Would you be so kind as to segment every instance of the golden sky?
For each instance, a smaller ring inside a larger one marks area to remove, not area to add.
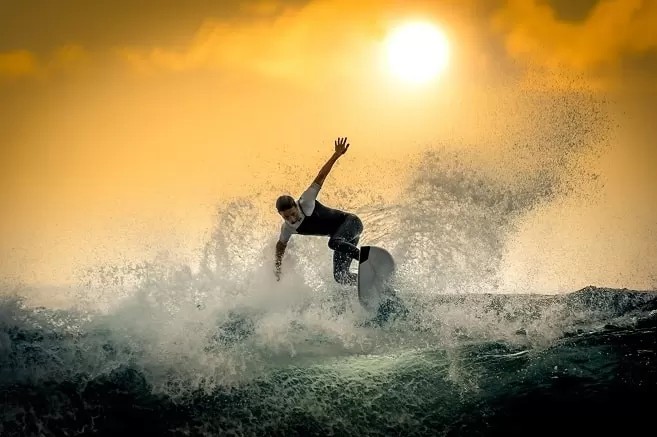
[[[329,155],[336,136],[348,136],[353,146],[331,174],[326,187],[336,206],[353,207],[370,204],[376,196],[392,197],[404,182],[416,151],[434,142],[488,144],[482,154],[494,160],[497,150],[490,140],[525,128],[523,116],[509,117],[501,127],[499,106],[542,94],[591,93],[610,104],[610,146],[595,163],[606,184],[590,206],[571,199],[548,206],[528,217],[509,258],[508,275],[523,283],[550,288],[596,285],[651,287],[657,282],[657,202],[656,152],[657,42],[657,0],[448,0],[444,1],[336,0],[291,1],[117,0],[111,2],[23,0],[0,5],[0,205],[0,276],[39,284],[59,284],[74,280],[74,269],[86,263],[130,257],[144,259],[164,247],[187,255],[201,246],[212,226],[215,206],[227,197],[249,195],[272,199],[280,191],[302,191]],[[408,85],[389,75],[382,60],[383,42],[394,26],[415,19],[430,20],[442,30],[450,43],[449,67],[435,80],[425,85]],[[348,184],[355,193],[347,199],[338,195]],[[278,224],[274,211],[270,211],[274,234]],[[538,275],[529,266],[546,266]]]

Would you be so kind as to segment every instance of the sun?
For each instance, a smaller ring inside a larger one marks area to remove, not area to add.
[[[393,74],[405,81],[413,83],[424,83],[436,77],[446,68],[449,56],[449,46],[445,35],[435,26],[429,23],[418,22],[404,24],[394,30],[387,39],[387,55],[388,67]]]

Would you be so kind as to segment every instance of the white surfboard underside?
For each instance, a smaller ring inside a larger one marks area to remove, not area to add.
[[[384,249],[376,246],[361,246],[358,274],[358,289],[359,301],[368,311],[377,311],[381,302],[386,296],[390,289],[390,283],[393,278],[396,268],[394,259],[390,253]]]

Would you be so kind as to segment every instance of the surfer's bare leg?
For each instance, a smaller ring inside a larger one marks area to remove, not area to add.
[[[348,271],[353,260],[359,258],[360,251],[357,246],[361,234],[363,230],[363,225],[361,221],[357,216],[350,214],[345,221],[336,232],[329,240],[328,245],[334,252],[333,261],[334,279],[339,283],[349,285],[356,285],[357,281],[357,274]]]

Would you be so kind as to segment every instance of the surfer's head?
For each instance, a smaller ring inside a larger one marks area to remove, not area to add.
[[[296,223],[301,217],[301,215],[294,198],[288,195],[282,195],[278,197],[276,202],[276,206],[278,213],[282,216],[284,220],[292,224]]]

